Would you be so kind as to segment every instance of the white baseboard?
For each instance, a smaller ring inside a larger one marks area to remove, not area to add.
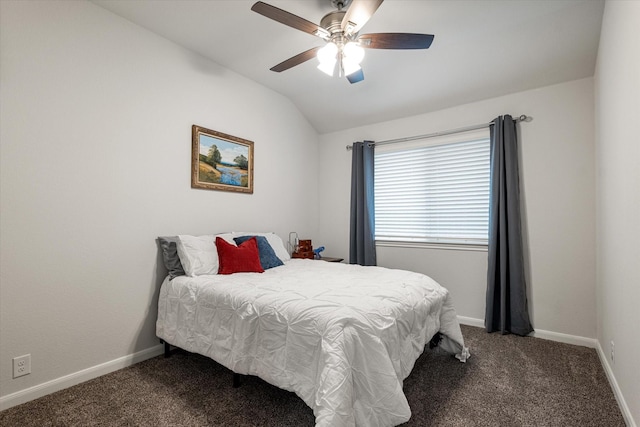
[[[163,345],[159,345],[98,365],[40,384],[2,397],[0,397],[0,411],[38,398],[98,377],[135,364],[159,355],[163,353]]]
[[[560,333],[542,330],[536,330],[530,334],[530,336],[553,341],[561,342],[569,344],[595,348],[597,341],[596,339]],[[484,328],[484,320],[480,319],[461,316],[457,316],[459,323],[465,325]]]
[[[597,343],[597,339],[572,335],[544,330],[540,330],[536,329],[530,336],[543,339],[565,343],[575,345],[587,347],[592,348],[596,348]]]
[[[483,319],[479,319],[461,316],[457,316],[457,318],[460,324],[477,327],[484,328],[484,321]]]
[[[596,350],[615,397],[620,408],[627,427],[637,427],[630,410],[619,387],[606,355],[599,341],[597,341]]]

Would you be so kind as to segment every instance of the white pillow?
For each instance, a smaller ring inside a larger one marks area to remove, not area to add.
[[[219,265],[217,250],[215,244],[215,239],[217,236],[223,238],[230,243],[235,245],[232,234],[226,233],[227,234],[197,236],[183,235],[178,236],[177,252],[186,275],[193,277],[201,275],[214,275],[218,273]]]
[[[257,236],[263,236],[265,237],[279,259],[284,262],[290,260],[291,258],[289,253],[286,249],[282,240],[279,236],[272,232],[233,232],[234,237],[244,236],[248,235]]]

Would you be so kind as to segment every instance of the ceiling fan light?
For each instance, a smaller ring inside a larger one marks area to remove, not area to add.
[[[336,44],[332,42],[328,42],[325,46],[318,50],[317,55],[318,60],[321,64],[333,62],[335,65],[336,57],[338,52],[338,48]]]
[[[342,62],[342,66],[343,70],[345,76],[348,76],[356,72],[361,69],[361,66],[356,62],[347,57],[345,57]]]
[[[334,59],[323,61],[325,62],[320,62],[320,64],[316,67],[320,70],[326,74],[330,76],[334,75],[335,66],[337,62],[335,58]]]
[[[343,55],[350,61],[354,61],[357,65],[361,63],[363,59],[365,54],[364,49],[355,42],[348,42],[343,49]]]

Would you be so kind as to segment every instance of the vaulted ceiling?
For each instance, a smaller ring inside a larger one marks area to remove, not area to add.
[[[315,59],[280,73],[269,71],[271,67],[294,55],[325,43],[321,39],[281,24],[251,11],[254,0],[135,0],[91,0],[96,4],[285,96],[295,104],[320,134],[432,111],[512,93],[591,76],[594,72],[604,4],[601,0],[385,0],[361,32],[406,32],[435,34],[434,42],[428,50],[390,50],[368,49],[362,66],[366,80],[352,85],[344,78],[330,77],[317,70]],[[271,4],[315,23],[333,9],[330,0],[265,0]]]

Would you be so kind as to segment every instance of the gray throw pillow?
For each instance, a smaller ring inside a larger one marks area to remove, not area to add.
[[[171,278],[172,279],[176,277],[185,275],[185,272],[179,258],[177,251],[178,236],[168,236],[166,237],[157,237],[162,251],[164,264]]]

